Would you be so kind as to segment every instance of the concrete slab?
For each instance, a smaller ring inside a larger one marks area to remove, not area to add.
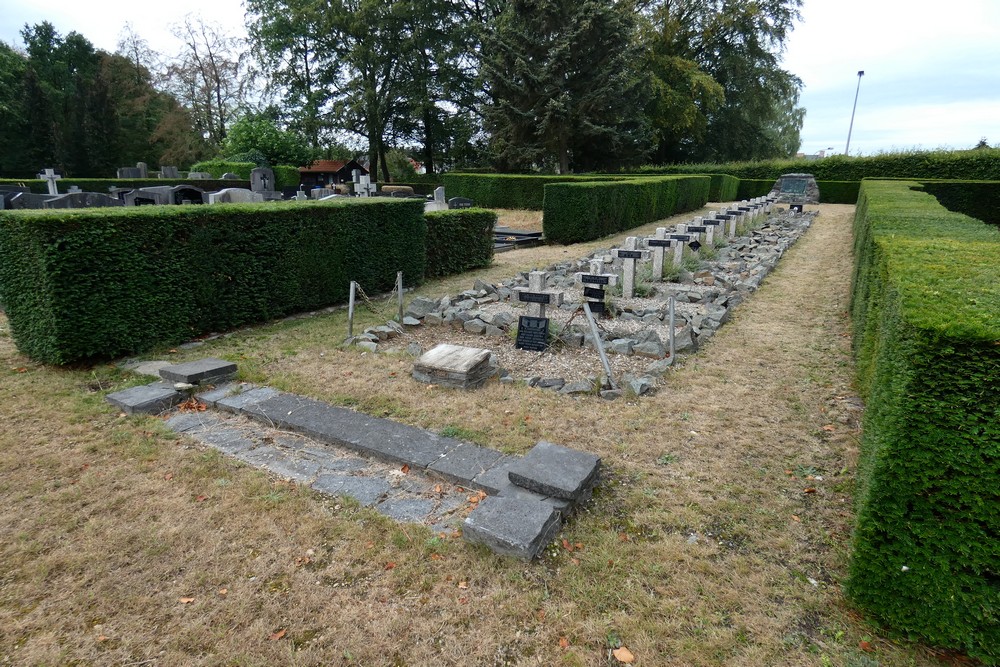
[[[373,506],[391,491],[391,485],[384,479],[338,474],[320,474],[311,486],[314,490],[331,495],[339,495],[353,498],[361,504],[369,507]]]
[[[458,484],[475,488],[481,488],[474,481],[476,477],[482,474],[496,464],[504,456],[498,451],[466,443],[462,443],[428,466],[428,471],[432,472]],[[488,493],[488,489],[482,488]]]
[[[191,384],[197,384],[222,381],[232,378],[237,373],[237,367],[235,363],[213,358],[207,358],[200,360],[167,366],[160,370],[160,375],[163,379],[173,382],[181,382]]]
[[[561,524],[559,514],[555,509],[543,503],[523,499],[491,496],[484,499],[463,523],[463,538],[469,542],[483,544],[496,553],[512,556],[526,560],[530,560],[540,555],[548,544],[554,540]]]
[[[105,400],[128,414],[159,414],[183,401],[184,395],[174,389],[170,385],[160,382],[156,382],[151,384],[134,387],[107,395]]]
[[[205,412],[178,412],[167,419],[165,423],[167,427],[175,432],[193,434],[215,426],[221,423],[221,419],[216,415]]]
[[[244,383],[225,383],[207,391],[200,392],[195,394],[196,399],[210,408],[216,407],[216,403],[220,400],[250,391],[257,387]]]
[[[572,449],[541,440],[518,462],[509,469],[509,479],[519,486],[543,495],[575,501],[580,501],[588,497],[597,480],[600,463],[600,458],[592,454]]]
[[[239,430],[231,428],[217,428],[199,433],[195,436],[200,441],[230,455],[235,455],[254,447],[255,443],[250,439],[243,435]]]
[[[251,389],[238,394],[226,396],[215,400],[214,407],[221,410],[236,413],[241,413],[250,407],[267,400],[272,397],[278,395],[279,391],[266,387]]]
[[[381,513],[397,521],[416,523],[424,523],[435,507],[435,501],[430,499],[414,498],[390,498],[376,505],[375,509]]]

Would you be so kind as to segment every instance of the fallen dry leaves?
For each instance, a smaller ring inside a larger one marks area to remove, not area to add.
[[[628,664],[634,662],[635,658],[634,654],[626,647],[622,646],[612,652],[613,656],[621,663]]]
[[[179,600],[182,604],[188,604],[192,603],[195,599],[194,597],[180,597]]]
[[[287,629],[282,628],[273,633],[269,637],[269,641],[277,641],[283,638],[287,633]]]

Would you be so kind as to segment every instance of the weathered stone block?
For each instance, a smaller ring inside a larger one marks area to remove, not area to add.
[[[585,499],[590,493],[597,480],[600,463],[600,458],[592,454],[575,450],[541,440],[518,462],[511,466],[509,473],[510,480],[519,486],[543,495],[576,501]]]
[[[496,553],[530,560],[540,555],[546,546],[554,539],[561,525],[559,512],[554,508],[536,500],[513,497],[488,497],[467,517],[463,525],[463,538],[469,542],[483,544]]]
[[[201,360],[168,366],[160,369],[159,373],[163,379],[173,382],[179,382],[191,384],[200,384],[206,382],[217,382],[232,378],[237,373],[237,364],[214,358],[206,358]]]
[[[106,400],[128,414],[158,414],[183,401],[184,395],[166,383],[156,382],[151,384],[134,387],[107,395]]]

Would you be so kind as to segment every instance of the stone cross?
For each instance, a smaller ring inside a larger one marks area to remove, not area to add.
[[[688,247],[695,253],[699,253],[701,247],[700,236],[703,232],[707,235],[711,227],[707,226],[701,224],[703,218],[697,217],[693,219],[692,224],[687,226],[686,232],[693,235],[693,238]]]
[[[714,237],[716,232],[716,228],[720,226],[722,222],[716,218],[716,211],[710,211],[707,218],[700,223],[701,224],[707,227],[706,238],[706,242],[710,247],[714,247]]]
[[[370,180],[370,175],[361,175],[359,181],[355,187],[356,193],[365,198],[371,197],[377,190],[377,185],[373,185]]]
[[[624,250],[615,250],[614,252],[617,257],[623,259],[623,273],[622,278],[623,298],[634,298],[636,267],[636,260],[645,259],[647,256],[644,251],[637,250],[638,242],[638,237],[627,237],[625,241],[625,246]]]
[[[674,252],[673,263],[675,267],[680,266],[683,259],[683,251],[685,244],[690,241],[692,237],[686,233],[687,229],[687,225],[683,224],[677,224],[675,230],[676,233],[670,236],[671,240],[678,241],[674,246]]]
[[[56,196],[59,194],[56,182],[62,178],[61,176],[55,174],[54,169],[50,168],[46,168],[43,172],[38,174],[38,177],[47,181],[48,191],[50,195]]]
[[[529,275],[528,289],[520,288],[515,290],[519,301],[527,304],[527,312],[530,317],[545,318],[545,305],[561,305],[563,296],[562,292],[545,291],[545,283],[546,273],[542,271],[531,271]]]

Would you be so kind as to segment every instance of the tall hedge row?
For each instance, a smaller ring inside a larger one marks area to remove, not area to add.
[[[446,173],[442,177],[447,198],[462,197],[471,199],[476,206],[492,208],[542,210],[544,202],[544,186],[553,183],[588,182],[628,179],[635,178],[630,176],[600,175],[521,175],[499,174]]]
[[[935,644],[961,649],[991,664],[1000,664],[1000,230],[971,217],[948,211],[914,182],[864,181],[855,220],[855,267],[852,300],[859,385],[867,404],[858,479],[858,516],[847,591],[855,601],[892,627]]]
[[[814,160],[782,160],[747,162],[645,166],[635,170],[635,174],[690,174],[723,173],[746,179],[760,179],[773,181],[783,174],[804,172],[813,174],[817,180],[842,181],[859,181],[865,178],[897,178],[981,180],[1000,180],[1000,149],[980,149],[982,150],[890,153],[864,157],[833,156]]]
[[[950,211],[962,213],[993,225],[1000,226],[1000,180],[987,182],[922,181],[923,189],[934,196],[942,205]]]
[[[18,349],[43,363],[64,364],[93,357],[113,357],[185,340],[206,332],[230,328],[345,301],[350,280],[358,280],[369,293],[392,288],[398,269],[411,284],[424,277],[426,224],[421,201],[374,199],[361,201],[297,204],[158,207],[0,212],[0,292]]]
[[[709,201],[716,202],[730,202],[738,199],[740,180],[733,176],[725,174],[710,174],[711,182],[709,196]]]
[[[427,225],[427,254],[425,276],[430,277],[438,277],[460,273],[474,269],[489,267],[492,262],[494,251],[494,236],[493,231],[497,221],[497,215],[494,211],[472,208],[430,212],[425,214]]]
[[[86,192],[108,193],[111,188],[133,189],[147,187],[187,185],[199,188],[207,192],[212,192],[231,187],[250,188],[250,181],[203,179],[205,180],[172,179],[104,179],[65,178],[57,181],[57,188],[60,193],[67,193],[70,187],[75,185]],[[34,194],[48,194],[48,181],[37,179],[0,179],[0,185],[21,185],[29,188]]]
[[[544,237],[551,242],[567,244],[593,240],[682,212],[699,208],[708,201],[711,179],[707,176],[668,176],[608,182],[553,183],[545,186],[543,221]]]
[[[856,204],[861,183],[853,181],[818,181],[817,184],[820,190],[820,203],[847,204]],[[739,185],[735,199],[745,200],[767,195],[773,187],[776,180],[756,179],[739,179]]]

